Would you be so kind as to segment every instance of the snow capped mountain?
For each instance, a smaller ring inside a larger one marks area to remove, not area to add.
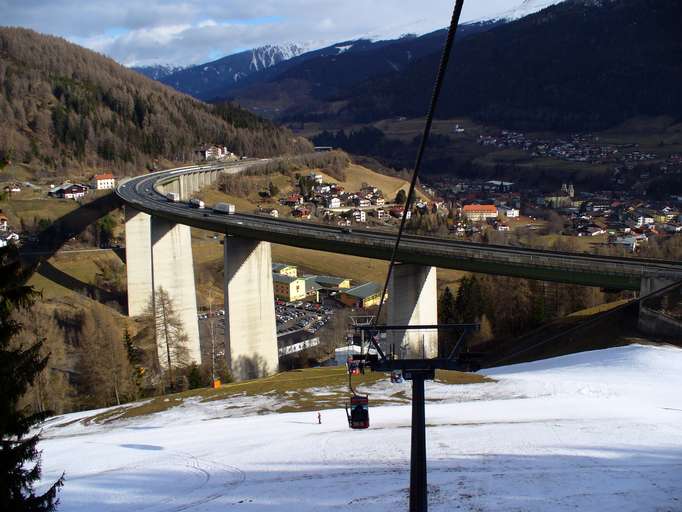
[[[165,77],[185,69],[185,66],[176,66],[159,64],[159,65],[144,66],[140,66],[132,67],[131,69],[148,77],[154,80],[160,80]]]
[[[268,45],[251,50],[252,57],[250,64],[250,70],[255,72],[264,70],[276,65],[280,62],[293,58],[306,52],[306,49],[296,44],[290,43],[282,45]]]
[[[496,20],[512,21],[519,19],[542,10],[556,4],[561,3],[566,0],[524,0],[521,4],[514,8],[486,19],[491,21]]]
[[[268,45],[230,55],[214,61],[199,65],[186,68],[174,73],[162,76],[158,80],[182,92],[204,99],[211,99],[214,91],[226,91],[252,74],[259,73],[280,63],[298,56],[307,51],[305,47],[294,44],[284,44],[282,45]]]

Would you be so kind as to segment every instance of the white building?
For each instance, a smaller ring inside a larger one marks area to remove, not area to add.
[[[207,145],[202,147],[195,151],[195,153],[200,159],[208,161],[215,160],[234,160],[238,158],[224,146],[211,145]]]
[[[366,222],[366,214],[364,210],[356,210],[358,209],[354,210],[353,209],[352,216],[356,223],[357,222],[361,222],[362,223]]]
[[[341,206],[341,202],[339,198],[337,197],[332,197],[327,199],[327,207],[330,208],[340,208]]]
[[[518,209],[505,206],[501,206],[497,209],[501,216],[502,215],[508,218],[518,218],[520,214],[520,210]]]
[[[469,220],[474,221],[484,221],[488,219],[497,218],[498,214],[497,206],[489,205],[469,204],[471,205],[465,205],[462,209],[463,216]]]
[[[103,190],[114,189],[115,185],[115,180],[114,176],[110,173],[106,173],[93,176],[90,184],[92,189],[99,190]]]

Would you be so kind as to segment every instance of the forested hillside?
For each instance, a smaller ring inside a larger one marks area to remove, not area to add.
[[[483,122],[523,129],[578,130],[606,128],[633,117],[667,115],[676,118],[682,117],[682,96],[678,90],[682,78],[682,38],[680,32],[682,5],[678,0],[570,0],[527,17],[468,37],[455,47],[438,115],[444,118],[469,116]],[[351,122],[363,122],[400,116],[422,116],[426,111],[440,54],[435,52],[400,71],[372,79],[336,95],[317,111],[290,112],[288,119],[300,121],[342,117]]]
[[[189,161],[195,147],[203,142],[224,144],[236,153],[257,156],[265,156],[309,150],[309,143],[230,104],[208,105],[177,92],[121,66],[110,59],[61,39],[18,28],[0,28],[0,167],[10,161],[21,162],[58,169],[71,166],[90,167],[102,165],[121,172],[139,170],[154,160]]]

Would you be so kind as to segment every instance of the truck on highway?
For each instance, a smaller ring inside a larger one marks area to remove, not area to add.
[[[202,209],[205,208],[205,204],[202,200],[194,198],[192,198],[189,202],[190,206],[194,208]]]
[[[166,195],[167,200],[171,202],[179,202],[180,200],[180,195],[174,192],[168,192]]]
[[[226,214],[231,215],[235,213],[235,206],[234,204],[226,203],[216,203],[213,208],[214,212]]]

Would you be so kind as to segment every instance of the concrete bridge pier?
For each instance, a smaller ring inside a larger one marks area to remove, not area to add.
[[[167,292],[174,306],[176,314],[182,322],[188,338],[189,362],[201,363],[201,356],[198,323],[196,295],[191,240],[191,230],[189,226],[173,223],[164,219],[152,217],[151,223],[152,271],[153,289],[157,292],[162,288]]]
[[[640,292],[640,296],[642,297],[650,294],[667,287],[677,282],[676,280],[671,278],[659,276],[646,276],[646,275],[641,278]]]
[[[128,315],[132,317],[142,315],[148,306],[153,291],[151,245],[151,218],[149,214],[138,211],[126,205],[124,209],[125,219],[126,261],[128,308]]]
[[[224,285],[226,357],[233,376],[237,380],[256,378],[272,374],[278,371],[278,351],[272,273],[271,243],[226,236],[224,243]]]
[[[176,313],[182,322],[188,338],[189,362],[201,363],[198,323],[190,228],[148,215],[127,206],[125,208],[126,262],[128,297],[128,316],[138,316],[144,314],[152,299],[152,294],[162,288],[167,292],[174,305]],[[162,365],[167,361],[159,346],[159,360]]]
[[[437,293],[436,268],[411,264],[402,264],[394,266],[389,286],[389,295],[387,307],[387,325],[434,325],[438,323],[437,310]],[[387,333],[387,347],[381,347],[390,352],[392,345],[397,355],[402,358],[433,358],[438,356],[438,332],[434,330],[419,331],[415,330],[408,331],[394,331]]]

